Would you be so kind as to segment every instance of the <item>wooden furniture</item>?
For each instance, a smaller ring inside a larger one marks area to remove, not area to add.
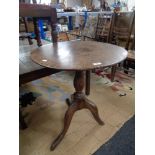
[[[39,34],[39,30],[37,26],[37,20],[40,19],[46,19],[50,21],[52,29],[52,34],[51,34],[52,36],[53,42],[57,42],[56,24],[57,18],[56,9],[51,6],[45,5],[34,4],[30,4],[20,3],[19,6],[19,16],[22,17],[33,17],[34,26],[35,30],[36,38],[37,38],[38,46],[41,46],[42,45]]]
[[[52,46],[51,44],[37,48],[31,54],[31,56],[32,60],[38,64],[48,68],[56,69],[65,70],[75,71],[75,75],[73,84],[75,89],[75,92],[71,95],[71,99],[67,99],[66,101],[68,105],[68,109],[66,112],[64,119],[64,127],[60,134],[58,136],[53,142],[50,149],[54,150],[64,137],[70,125],[73,116],[75,112],[84,108],[86,108],[90,110],[95,119],[100,125],[104,124],[102,120],[100,118],[98,112],[98,110],[94,103],[86,98],[84,93],[83,92],[84,85],[85,83],[84,76],[84,72],[92,69],[114,65],[124,60],[127,56],[127,51],[124,49],[115,45],[105,43],[101,43],[92,41],[75,41],[71,42],[62,42],[54,43]]]
[[[28,32],[28,26],[26,18],[22,17],[24,18],[20,18],[19,22],[19,30],[20,34],[19,35],[19,39],[23,39],[27,38],[30,46],[31,45],[33,44],[33,43],[31,39],[31,37],[29,33]],[[25,28],[25,30],[24,31],[20,29],[20,28],[22,25],[23,24]],[[23,32],[24,32],[24,33],[23,34]]]
[[[52,30],[51,34],[53,42],[57,42],[56,21],[57,23],[56,9],[51,7],[51,6],[42,5],[34,4],[30,4],[20,3],[19,6],[19,16],[22,17],[32,17],[34,20],[35,27],[37,27],[36,31],[38,40],[38,46],[42,45],[38,31],[37,22],[38,19],[47,19],[50,21]],[[33,63],[30,58],[30,53],[22,53],[22,56],[20,52],[20,56],[19,69],[20,75],[20,84],[22,84],[42,77],[46,75],[50,75],[52,72],[52,70],[40,66]],[[39,75],[41,76],[38,76]]]
[[[111,27],[110,34],[109,42],[113,44],[115,44],[119,46],[121,46],[128,50],[128,48],[130,44],[131,41],[134,41],[134,37],[133,37],[132,33],[134,29],[135,12],[121,12],[117,13],[115,12],[113,16]],[[115,74],[117,66],[118,65],[114,65],[113,67],[112,65],[111,80],[112,81],[114,81]]]
[[[41,46],[42,44],[40,38],[38,29],[37,24],[37,20],[41,18],[42,19],[47,19],[50,21],[51,25],[52,32],[51,33],[53,42],[57,42],[56,23],[57,19],[56,9],[51,7],[51,6],[42,5],[34,4],[30,4],[20,3],[19,6],[19,16],[22,17],[26,18],[27,17],[31,17],[34,19],[34,23],[36,28],[36,32],[38,40],[38,46]],[[19,53],[19,84],[20,86],[23,84],[37,79],[59,72],[59,70],[47,68],[41,66],[34,63],[30,58],[30,51],[28,52]],[[22,117],[21,119],[22,115],[20,111],[20,123],[22,128],[25,128],[26,126]]]
[[[27,17],[32,17],[35,27],[35,32],[37,36],[37,42],[38,46],[40,46],[42,45],[39,33],[39,30],[37,26],[37,20],[40,19],[47,19],[49,20],[51,24],[52,31],[51,33],[53,42],[62,41],[67,38],[69,40],[66,34],[67,33],[61,33],[61,36],[59,41],[57,38],[56,26],[57,18],[56,9],[49,6],[43,5],[34,4],[30,4],[20,3],[19,6],[19,16],[25,19]],[[28,52],[19,53],[19,86],[28,82],[39,79],[40,78],[59,72],[61,70],[56,69],[52,69],[43,67],[34,63],[30,58],[30,51]],[[27,126],[25,122],[24,123],[24,118],[22,117],[22,113],[20,110],[20,125],[22,129],[26,128]],[[88,88],[88,86],[85,87]]]
[[[106,14],[102,13],[98,15],[98,20],[96,29],[95,38],[96,41],[105,42],[109,42],[109,38],[111,27],[112,19],[113,15],[112,13]]]
[[[112,25],[113,13],[109,12],[111,13],[107,14],[108,13],[104,14],[102,13],[98,15],[98,21],[96,29],[95,37],[95,41],[106,42],[108,43],[110,40],[110,36]],[[116,65],[113,65],[111,71],[111,81],[115,80],[114,79],[114,74],[116,69]],[[90,88],[89,88],[90,86],[85,87],[88,88],[85,90],[87,90],[86,94],[89,94],[90,92]],[[89,80],[91,78],[87,76],[86,78],[89,78],[85,80]],[[90,76],[89,74],[91,73],[86,73]]]
[[[80,30],[83,32],[78,31],[78,33],[74,33],[72,32],[71,34],[78,37],[82,37],[80,38],[86,40],[87,38],[92,40],[103,41],[104,38],[104,42],[107,42],[108,38],[109,40],[109,35],[111,24],[113,13],[111,12],[105,11],[103,12],[89,12],[87,13],[91,16],[89,17],[88,17],[85,27],[82,29]],[[91,29],[91,33],[89,30]],[[92,29],[93,29],[95,30],[92,31]],[[79,14],[81,14],[80,12]]]
[[[122,45],[126,48],[127,50],[129,46],[131,41],[134,41],[133,33],[134,29],[134,23],[135,13],[133,12],[123,12],[119,13],[113,13],[115,14],[109,13],[110,14],[104,13],[98,15],[98,20],[96,29],[95,38],[91,38],[86,36],[84,36],[84,41],[85,39],[85,38],[94,39],[92,40],[107,42],[112,43],[121,46],[123,46],[119,43],[125,42],[125,45]],[[90,71],[86,71],[86,86],[85,91],[86,95],[89,95],[90,93],[90,76],[91,72]],[[117,64],[111,66],[111,81],[113,82],[114,80]],[[130,61],[125,61],[126,64]],[[126,66],[128,66],[127,65],[123,65]]]
[[[105,42],[109,42],[110,38],[111,26],[113,17],[113,13],[109,12],[111,13],[102,13],[98,14],[98,18],[95,34],[95,38],[90,38],[93,39],[94,41]],[[89,95],[90,93],[90,77],[91,71],[86,71],[86,87],[85,91],[86,95]],[[111,75],[111,81],[115,80],[114,79],[114,77],[116,69],[116,65],[114,65],[112,66]],[[89,37],[85,36],[84,37],[84,41],[85,39],[85,38],[89,38],[90,39]]]
[[[127,58],[124,62],[123,68],[124,66],[124,72],[128,74],[129,70],[129,68],[135,69],[135,39],[134,26],[133,28],[133,34],[132,32],[133,38],[131,42],[131,46],[130,43],[128,49],[128,54]]]
[[[94,34],[95,32],[94,37],[90,37],[87,33],[84,33],[82,32],[81,40],[92,40],[102,42],[109,42],[110,37],[109,37],[111,29],[111,26],[113,14],[112,12],[101,12],[103,13],[99,13],[97,17],[97,21],[96,26],[95,25],[95,23],[93,24],[95,27],[95,29]],[[90,77],[91,71],[89,70],[87,71],[86,72],[86,84],[85,91],[86,95],[89,95],[90,93]],[[114,78],[114,74],[116,67],[116,65],[115,65],[113,66],[112,67],[112,71],[111,75],[112,74],[111,78],[112,82]],[[78,37],[80,37],[80,35],[74,34],[72,32],[72,35],[74,35]],[[86,29],[82,30],[85,31],[85,30]],[[96,21],[92,21],[94,22],[95,22]],[[91,35],[93,36],[93,34]]]
[[[27,38],[30,46],[31,45],[33,44],[33,43],[31,39],[31,35],[27,32],[29,32],[28,29],[28,25],[26,17],[22,17],[21,19],[20,17],[19,24],[19,30],[22,23],[23,25],[24,23],[25,31],[24,32],[26,33],[20,33],[19,38],[22,39]],[[25,0],[21,0],[18,2],[22,3],[25,3]],[[32,4],[36,4],[37,3],[36,0],[31,1],[34,3]],[[20,32],[22,32],[21,30]],[[30,1],[29,2],[30,4]]]
[[[116,44],[117,45],[122,46],[127,49],[129,45],[129,43],[131,39],[131,35],[134,22],[134,18],[135,14],[134,12],[122,12],[118,13],[114,13],[112,22],[112,26],[110,34],[110,43]]]

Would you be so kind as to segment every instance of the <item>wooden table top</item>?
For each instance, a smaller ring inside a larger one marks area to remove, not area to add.
[[[114,45],[106,43],[102,43],[93,41],[72,41],[67,42],[59,42],[54,44],[50,44],[42,46],[36,49],[31,52],[31,59],[42,66],[50,68],[65,70],[90,70],[95,68],[104,67],[110,66],[118,63],[124,60],[127,56],[127,52],[124,48]]]

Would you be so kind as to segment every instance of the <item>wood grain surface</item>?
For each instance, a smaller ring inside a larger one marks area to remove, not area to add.
[[[124,60],[127,56],[127,52],[124,48],[114,45],[106,43],[101,43],[93,41],[75,41],[73,42],[60,42],[58,43],[45,45],[36,49],[32,51],[31,55],[31,59],[35,62],[45,67],[58,69],[67,70],[88,70],[101,67],[105,67],[113,65],[118,63]]]

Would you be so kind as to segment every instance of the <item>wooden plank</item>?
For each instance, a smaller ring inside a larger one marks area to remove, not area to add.
[[[52,14],[52,10],[54,10],[56,9],[51,6],[39,4],[32,4],[20,3],[19,6],[19,16],[22,17],[50,17]]]
[[[19,79],[20,85],[37,79],[41,78],[45,76],[48,76],[55,73],[59,72],[60,70],[51,69],[43,67],[35,63],[31,60],[30,55],[31,51],[26,51],[28,52],[20,52],[19,57]]]
[[[22,53],[19,57],[20,64],[19,65],[19,73],[20,75],[23,74],[37,70],[44,68],[43,67],[33,62],[30,57],[30,52],[26,52],[28,53]]]
[[[41,69],[35,70],[30,72],[26,72],[22,74],[19,75],[19,85],[21,85],[25,83],[30,82],[34,80],[36,80],[46,76],[48,76],[55,73],[60,72],[60,70],[53,69],[47,68],[43,68]]]

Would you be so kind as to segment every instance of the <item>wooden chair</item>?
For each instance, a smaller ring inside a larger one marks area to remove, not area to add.
[[[130,42],[134,40],[132,33],[134,26],[134,12],[124,12],[120,13],[114,13],[113,17],[112,15],[112,20],[109,21],[110,25],[108,30],[110,31],[105,31],[105,33],[102,33],[102,28],[105,25],[102,26],[102,22],[105,23],[106,23],[104,18],[102,20],[101,16],[98,21],[98,23],[96,28],[96,32],[95,39],[98,41],[106,41],[112,43],[113,43],[120,46],[120,42],[123,41],[125,41],[125,45],[123,46],[127,49],[128,49]],[[86,71],[86,88],[85,90],[87,95],[91,94],[90,93],[90,71]],[[111,69],[111,81],[114,81],[115,74],[117,66],[118,65],[113,65]],[[132,60],[134,60],[129,58],[129,55],[132,55],[130,54],[129,53],[128,57],[126,61],[125,60],[126,65],[123,66],[127,67],[127,65]],[[102,34],[104,35],[101,35]]]
[[[32,17],[34,22],[35,30],[36,35],[38,39],[38,46],[40,46],[42,45],[41,40],[39,34],[39,30],[37,26],[37,20],[40,19],[45,19],[50,21],[51,28],[52,30],[51,34],[53,43],[56,43],[57,41],[57,37],[56,26],[57,16],[56,9],[51,7],[51,6],[42,5],[34,4],[28,4],[20,3],[19,6],[19,16],[22,17],[26,18],[27,17]],[[23,53],[19,53],[19,86],[21,86],[23,84],[37,79],[59,72],[59,70],[52,69],[48,68],[42,67],[33,62],[30,57],[30,50],[29,52]],[[22,117],[21,110],[20,113],[20,120],[21,128],[25,128],[26,126]]]
[[[123,67],[124,67],[124,71],[127,75],[128,73],[129,72],[130,72],[129,68],[135,69],[135,50],[128,50],[128,54],[127,58],[124,62]]]
[[[135,14],[134,12],[122,12],[118,13],[114,13],[112,22],[112,26],[110,34],[110,43],[117,44],[115,45],[121,46],[127,49],[132,38],[131,38],[132,36],[131,35],[134,22],[134,18]]]
[[[130,37],[131,41],[129,41],[129,45],[127,49],[128,50],[128,54],[127,58],[124,62],[123,66],[124,68],[124,72],[128,74],[129,70],[129,68],[135,69],[135,27],[133,23],[132,34],[131,32],[132,37],[131,39]],[[135,23],[135,20],[134,21]]]
[[[28,27],[28,23],[26,17],[20,17],[19,20],[19,30],[20,34],[19,35],[19,39],[23,39],[22,40],[26,38],[28,39],[29,45],[32,45],[33,43],[31,38],[31,34],[29,32]],[[25,0],[21,0],[18,2],[22,3],[25,3]],[[36,0],[31,1],[34,3],[32,4],[36,4],[37,3]],[[23,29],[24,26],[24,31]],[[29,2],[30,4],[30,1]]]
[[[83,40],[89,39],[91,40],[103,42],[107,42],[109,41],[109,37],[111,26],[112,18],[113,14],[111,13],[101,13],[96,17],[90,16],[87,20],[86,24],[83,30],[82,31],[82,36]]]
[[[110,31],[111,29],[112,18],[113,14],[112,13],[106,14],[108,13],[104,14],[102,13],[98,15],[98,20],[96,29],[95,38],[96,41],[105,42],[109,42]]]
[[[121,46],[128,50],[128,48],[130,44],[134,39],[133,34],[132,35],[134,28],[134,21],[135,17],[135,13],[134,11],[132,12],[121,12],[117,13],[115,12],[113,16],[111,29],[110,34],[109,42],[113,44],[117,44],[115,45]],[[117,66],[118,65],[116,65],[112,67],[112,73],[111,78],[112,76],[112,82],[114,79],[116,70]]]
[[[20,18],[19,21],[19,30],[20,34],[19,35],[19,39],[23,39],[22,40],[26,38],[28,39],[29,45],[32,45],[33,43],[31,39],[31,36],[28,30],[28,26],[26,18],[22,17],[24,18]],[[24,26],[24,31],[23,29]]]

